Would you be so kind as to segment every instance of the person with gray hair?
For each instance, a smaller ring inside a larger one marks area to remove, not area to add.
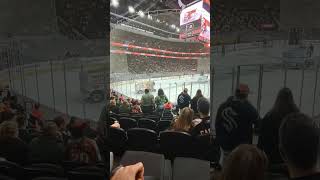
[[[55,122],[51,121],[49,121],[44,123],[42,135],[32,140],[29,146],[30,152],[30,159],[32,163],[61,163],[64,159],[64,153],[65,149],[63,144],[59,138],[57,138],[58,134],[58,128]]]

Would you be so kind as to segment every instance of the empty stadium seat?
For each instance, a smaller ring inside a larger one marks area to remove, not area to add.
[[[157,122],[161,119],[160,118],[158,115],[146,115],[145,118],[153,120],[156,122]]]
[[[142,118],[138,120],[138,127],[141,128],[145,128],[153,130],[157,131],[156,130],[157,128],[156,121],[152,120],[153,119]]]
[[[157,128],[158,132],[161,132],[166,130],[170,127],[172,122],[167,120],[162,120],[157,123]]]
[[[32,179],[33,180],[69,180],[67,178],[57,177],[39,177]]]
[[[126,151],[122,158],[120,163],[124,166],[135,164],[135,163],[142,162],[144,166],[144,175],[146,176],[150,176],[154,178],[156,178],[160,180],[164,180],[166,176],[171,176],[169,175],[165,175],[165,172],[171,172],[171,169],[165,170],[165,168],[171,168],[167,166],[166,167],[166,162],[164,156],[161,154],[152,153],[148,152],[136,151]]]
[[[123,129],[119,128],[109,128],[108,136],[107,141],[106,143],[108,144],[112,152],[116,155],[120,155],[125,151],[127,140],[128,139],[127,136],[126,132]]]
[[[15,180],[15,178],[3,175],[0,174],[0,180]]]
[[[128,141],[128,148],[129,150],[146,151],[150,151],[152,152],[156,150],[156,146],[158,141],[158,137],[156,132],[152,130],[143,128],[132,128],[127,131]]]
[[[176,157],[197,157],[197,154],[198,148],[196,145],[195,140],[190,134],[185,132],[168,131],[164,131],[160,133],[160,148],[161,152],[165,155],[165,157],[169,159],[173,159]]]
[[[174,161],[173,166],[173,180],[196,180],[194,179],[201,180],[209,180],[210,178],[210,163],[211,162],[202,160],[190,158],[177,157]]]
[[[104,174],[92,172],[81,172],[73,171],[69,171],[67,175],[68,179],[69,180],[92,180],[90,179],[95,180],[104,180],[106,179],[106,175]]]
[[[120,127],[126,131],[131,128],[133,128],[137,127],[137,121],[135,119],[124,117],[122,117],[119,119]]]
[[[26,167],[24,167],[25,173],[25,179],[33,179],[39,177],[63,177],[64,175],[64,169],[60,166],[53,164],[41,163],[39,164],[33,164]]]
[[[110,117],[110,121],[112,125],[115,121],[119,121],[115,118],[113,117]]]
[[[7,176],[12,177],[16,179],[23,179],[24,173],[24,168],[19,165],[13,162],[7,161],[0,161],[0,174]]]

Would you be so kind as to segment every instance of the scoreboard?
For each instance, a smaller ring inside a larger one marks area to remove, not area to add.
[[[210,42],[210,0],[202,0],[200,1],[196,1],[188,5],[183,9],[181,10],[180,17],[180,39],[196,39],[205,42]]]

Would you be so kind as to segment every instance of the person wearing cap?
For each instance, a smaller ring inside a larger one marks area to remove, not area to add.
[[[254,106],[248,101],[248,96],[250,91],[248,85],[244,84],[240,84],[236,90],[235,95],[228,98],[226,102],[222,103],[218,109],[215,122],[216,138],[223,152],[223,159],[236,147],[241,144],[252,144],[253,134],[253,126],[260,118],[258,113]]]
[[[191,98],[189,94],[188,95],[188,90],[189,89],[185,88],[178,97],[177,100],[177,105],[179,109],[180,110],[181,110],[186,107],[189,107],[190,106]]]
[[[68,143],[66,149],[66,156],[68,161],[73,161],[90,164],[94,164],[100,161],[101,161],[101,155],[98,147],[95,140],[89,138],[84,135],[84,131],[86,128],[86,123],[79,119],[76,119],[72,126],[70,128],[71,134],[71,138]]]

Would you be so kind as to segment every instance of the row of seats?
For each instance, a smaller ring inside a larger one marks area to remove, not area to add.
[[[210,162],[208,161],[191,158],[187,158],[179,157],[175,158],[172,162],[168,160],[161,154],[157,154],[148,152],[136,151],[127,151],[123,156],[120,163],[125,166],[134,164],[140,162],[144,163],[144,168],[145,176],[154,177],[155,179],[162,180],[206,180],[210,179]]]
[[[107,142],[112,152],[116,155],[121,155],[127,150],[129,150],[155,152],[164,154],[167,159],[172,159],[176,157],[192,157],[196,158],[209,160],[216,163],[220,156],[220,150],[218,146],[212,140],[209,135],[196,137],[191,136],[190,134],[185,132],[167,131],[162,131],[159,136],[155,131],[149,129],[141,128],[133,128],[128,130],[127,132],[122,129],[116,128],[110,128]]]
[[[63,165],[52,164],[44,163],[33,164],[23,167],[15,163],[8,161],[0,161],[0,175],[3,176],[1,179],[7,179],[4,177],[8,177],[8,179],[25,180],[29,180],[38,179],[36,180],[45,179],[56,179],[81,180],[85,180],[92,179],[103,180],[110,173],[106,171],[106,167],[103,163],[94,165],[83,164],[75,162],[64,162]]]

